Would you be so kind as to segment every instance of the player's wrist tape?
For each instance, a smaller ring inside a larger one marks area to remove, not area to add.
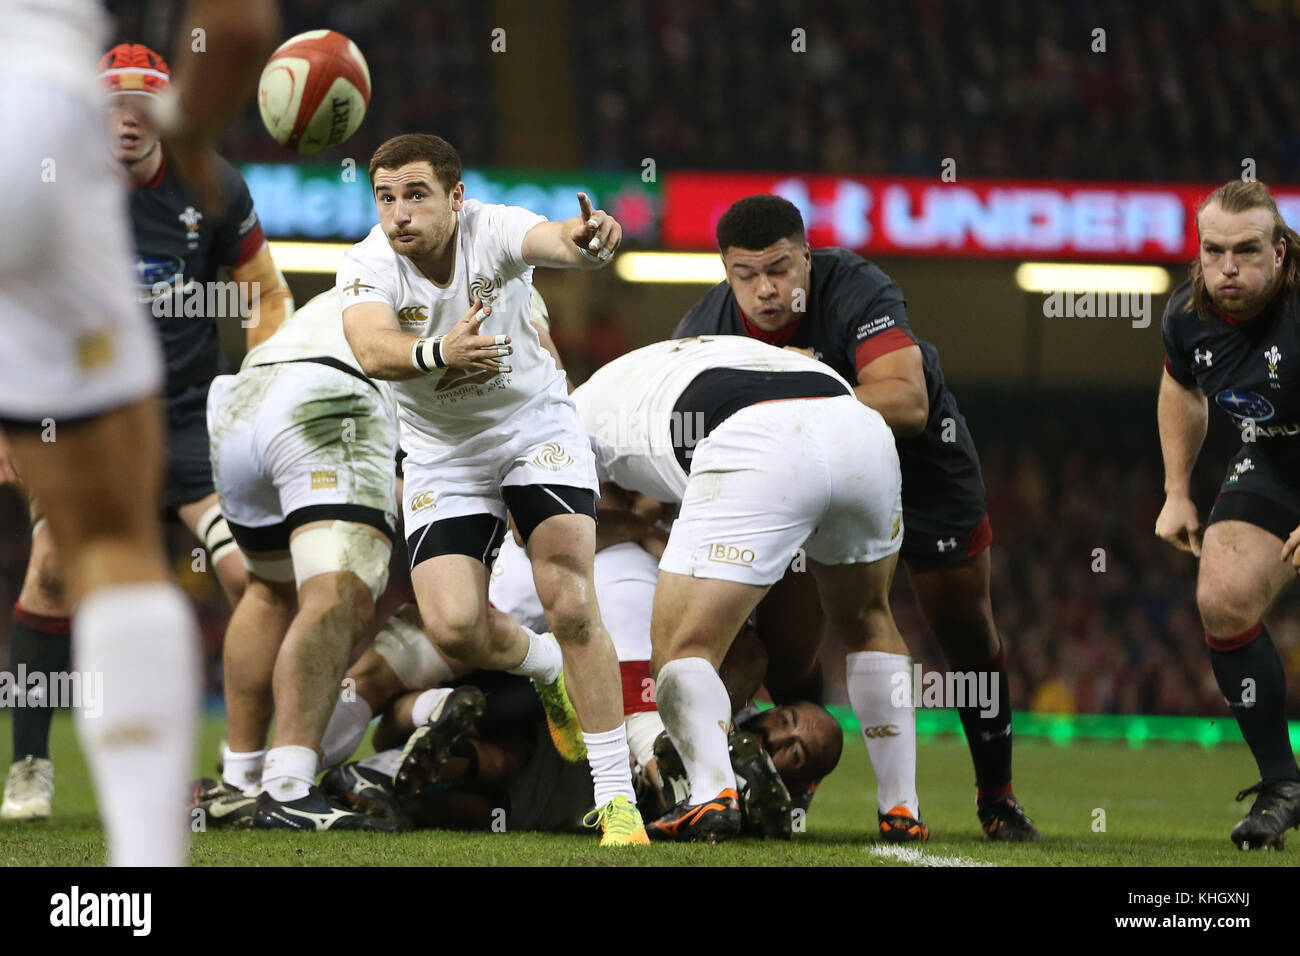
[[[428,373],[435,369],[444,369],[448,367],[441,350],[441,343],[443,336],[419,338],[414,344],[412,350],[412,365],[422,372]]]

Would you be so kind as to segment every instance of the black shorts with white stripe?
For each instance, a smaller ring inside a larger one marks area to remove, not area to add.
[[[571,486],[543,484],[539,485],[507,486],[501,489],[502,496],[517,527],[525,545],[538,525],[551,516],[569,514],[584,514],[595,520],[595,494],[588,489]]]

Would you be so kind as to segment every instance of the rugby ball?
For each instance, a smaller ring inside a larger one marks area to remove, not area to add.
[[[286,41],[270,57],[260,77],[258,92],[259,110],[266,129],[277,142],[301,154],[313,154],[338,146],[354,133],[362,122],[370,101],[371,87],[368,66],[358,47],[346,36],[331,30],[315,30],[302,33]]]

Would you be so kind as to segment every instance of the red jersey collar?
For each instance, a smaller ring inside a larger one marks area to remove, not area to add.
[[[747,336],[754,338],[771,345],[784,346],[788,344],[802,323],[804,315],[800,315],[791,323],[775,331],[766,331],[753,324],[741,309],[737,306]]]

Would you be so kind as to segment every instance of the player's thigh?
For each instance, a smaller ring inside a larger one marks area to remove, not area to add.
[[[714,578],[695,577],[661,570],[657,584],[651,625],[652,665],[655,675],[668,661],[686,657],[703,657],[716,668],[720,666],[739,631],[768,590],[768,586]]]
[[[810,562],[810,570],[816,582],[820,601],[827,620],[832,626],[842,631],[863,628],[869,632],[884,619],[892,620],[889,599],[889,593],[898,562],[898,553],[894,552],[874,561],[832,565]]]
[[[444,553],[422,561],[412,569],[412,581],[417,603],[425,628],[439,646],[455,657],[460,644],[472,644],[487,637],[487,591],[488,573],[485,563],[466,554]]]
[[[1250,628],[1266,614],[1278,597],[1295,578],[1294,568],[1279,559],[1283,540],[1270,531],[1245,521],[1227,520],[1212,523],[1207,527],[1203,539],[1197,585],[1197,600],[1206,629],[1217,636],[1225,636]]]
[[[357,635],[373,615],[375,601],[386,585],[388,561],[392,546],[391,540],[384,531],[374,526],[331,516],[298,524],[291,513],[287,522],[294,527],[289,538],[300,607],[322,606],[334,609],[335,614]]]
[[[102,569],[113,580],[120,570],[130,581],[141,565],[153,566],[162,562],[158,506],[161,482],[162,420],[157,400],[150,398],[116,409],[86,421],[57,428],[54,441],[43,441],[40,429],[10,428],[6,433],[34,496],[40,500],[66,568],[79,562],[78,550],[108,539],[137,549],[137,557],[127,559],[128,567]]]
[[[534,582],[540,602],[548,615],[557,611],[567,614],[595,611],[596,603],[594,579],[595,520],[585,514],[565,514],[552,516],[538,524],[526,543],[526,551],[532,567]]]
[[[953,564],[926,564],[909,561],[908,570],[911,583],[919,604],[932,629],[938,632],[956,627],[981,628],[992,627],[992,611],[990,591],[991,569],[990,549],[986,547],[973,556]]]

